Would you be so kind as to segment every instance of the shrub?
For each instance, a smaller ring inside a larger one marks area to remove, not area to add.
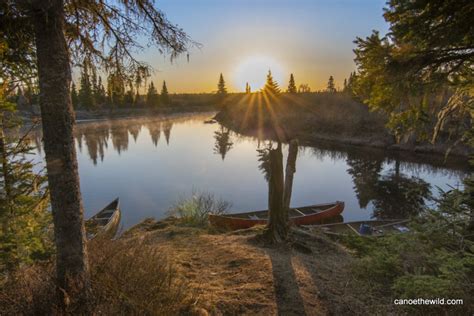
[[[136,315],[173,315],[186,313],[190,312],[194,297],[171,263],[151,245],[133,240],[118,240],[114,241],[106,240],[94,240],[89,247],[91,282],[90,300],[88,306],[80,306],[70,307],[69,313],[74,314]],[[53,266],[52,262],[45,265],[37,265],[19,270],[1,280],[0,301],[1,314],[12,315],[52,315],[59,314],[59,308],[51,302],[56,302],[56,285]]]
[[[225,214],[232,204],[228,202],[220,199],[216,199],[213,194],[205,192],[194,192],[191,198],[182,198],[168,211],[169,215],[179,217],[185,225],[201,227],[206,227],[208,224],[208,214]]]

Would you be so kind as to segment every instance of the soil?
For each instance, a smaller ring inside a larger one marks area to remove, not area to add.
[[[174,263],[180,275],[182,275],[196,296],[196,309],[200,315],[328,315],[359,314],[364,310],[358,298],[354,296],[349,283],[351,255],[347,250],[323,236],[293,228],[288,242],[277,246],[265,244],[260,238],[262,227],[242,231],[223,233],[211,232],[207,229],[178,226],[173,219],[156,222],[150,218],[124,234],[123,238],[138,238],[147,243],[154,245]]]

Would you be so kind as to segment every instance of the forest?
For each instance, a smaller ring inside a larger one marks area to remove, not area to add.
[[[266,79],[260,88],[249,75],[237,88],[225,71],[211,72],[215,79],[208,92],[172,92],[181,88],[153,74],[153,67],[141,58],[150,47],[159,56],[193,63],[192,51],[207,45],[196,41],[184,29],[170,21],[157,3],[149,0],[126,1],[0,1],[0,315],[134,314],[155,315],[306,315],[413,314],[470,315],[474,310],[474,180],[473,176],[474,58],[474,5],[469,0],[388,0],[382,13],[388,32],[373,30],[370,35],[353,38],[353,67],[339,88],[336,75],[330,75],[323,86],[312,90],[305,76],[292,71],[282,77],[276,67],[258,75]],[[239,184],[228,189],[226,184],[247,180],[246,165],[252,165],[264,185],[265,211],[231,212],[232,203],[204,188],[195,192],[194,184],[225,189],[244,208],[250,205],[252,193]],[[433,175],[431,184],[399,165],[434,159],[436,167],[462,171],[458,185],[439,187],[441,181]],[[342,197],[335,202],[293,208],[294,201],[304,201],[299,192],[303,177],[323,177],[321,186],[337,185],[326,195]],[[86,220],[87,196],[109,194],[120,183],[141,200],[131,207],[126,198],[117,199]],[[192,195],[177,199],[157,218],[142,216],[139,208],[160,210],[151,197],[176,188],[183,190],[184,184],[193,186]],[[354,214],[354,204],[358,210],[370,210],[370,218],[357,218],[356,234],[330,234],[332,229]],[[318,154],[340,163],[357,202],[350,201],[341,177],[325,174],[322,160]],[[384,224],[379,228],[404,225],[400,232],[365,237],[361,230],[374,220]],[[92,185],[96,172],[108,180],[99,192]],[[121,216],[131,224],[117,233]],[[324,213],[331,217],[305,222],[312,216]],[[168,158],[168,164],[140,169],[140,165],[157,164]],[[134,155],[135,166],[118,163]],[[251,147],[252,163],[246,161],[248,149],[241,144]],[[152,187],[151,194],[139,191],[143,186]],[[194,112],[211,113],[205,120]],[[199,124],[184,116],[190,113]],[[210,145],[210,152],[197,151]],[[178,171],[189,170],[189,178]],[[416,303],[416,299],[437,301]],[[176,173],[168,177],[166,168]]]

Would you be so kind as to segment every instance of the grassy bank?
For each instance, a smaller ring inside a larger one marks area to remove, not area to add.
[[[349,95],[342,93],[324,93],[283,94],[277,99],[272,99],[259,94],[248,95],[237,100],[228,100],[216,117],[219,122],[237,132],[248,135],[273,138],[279,135],[285,139],[296,138],[306,143],[329,142],[360,146],[366,146],[392,150],[402,150],[416,152],[443,154],[450,148],[453,155],[468,156],[469,148],[459,145],[452,148],[453,143],[445,139],[434,145],[426,141],[417,141],[411,137],[402,138],[397,144],[395,136],[385,127],[388,118],[378,113],[370,112],[366,106],[352,99]]]
[[[472,259],[464,258],[460,261],[442,251],[433,257],[427,256],[429,245],[415,234],[385,239],[345,239],[341,243],[333,241],[317,229],[305,229],[293,228],[288,241],[278,245],[267,245],[258,237],[262,232],[262,227],[232,232],[217,231],[200,222],[171,218],[159,221],[148,219],[132,228],[117,241],[101,241],[90,245],[90,255],[93,299],[85,308],[91,313],[105,314],[186,315],[324,315],[403,314],[424,315],[428,312],[432,314],[459,315],[469,311],[472,306],[472,287],[469,283]],[[54,300],[55,283],[52,262],[19,270],[2,283],[0,294],[0,308],[8,314],[52,314],[50,302]],[[429,297],[464,298],[464,304],[455,306],[406,306],[393,304],[395,298],[412,297]],[[440,275],[430,274],[434,268]]]

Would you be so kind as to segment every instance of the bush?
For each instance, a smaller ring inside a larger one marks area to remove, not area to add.
[[[182,198],[168,211],[169,215],[178,217],[185,225],[201,227],[205,227],[208,226],[208,218],[209,214],[225,214],[231,205],[229,202],[218,199],[215,198],[213,194],[204,192],[198,193],[194,192],[191,198]]]
[[[474,310],[474,256],[471,248],[472,242],[468,240],[467,230],[461,230],[453,223],[459,223],[459,218],[451,213],[451,217],[442,216],[439,209],[435,211],[427,211],[422,217],[415,220],[411,223],[412,232],[407,234],[391,235],[379,238],[347,237],[342,239],[346,246],[355,250],[358,258],[352,265],[353,276],[358,288],[363,289],[367,295],[388,308],[394,308],[393,298],[410,299],[422,298],[429,299],[443,298],[448,299],[463,299],[463,305],[407,305],[399,306],[403,311],[416,314],[439,313],[463,313]]]
[[[91,242],[89,249],[91,280],[91,291],[90,300],[88,306],[71,307],[70,314],[137,315],[175,315],[189,312],[194,301],[194,294],[190,293],[186,284],[177,273],[172,264],[152,246],[135,240],[115,241],[100,240]],[[1,284],[0,297],[0,306],[1,314],[14,315],[52,315],[59,314],[59,308],[51,302],[56,302],[56,286],[53,263],[45,265],[37,265],[19,270],[4,278]]]

